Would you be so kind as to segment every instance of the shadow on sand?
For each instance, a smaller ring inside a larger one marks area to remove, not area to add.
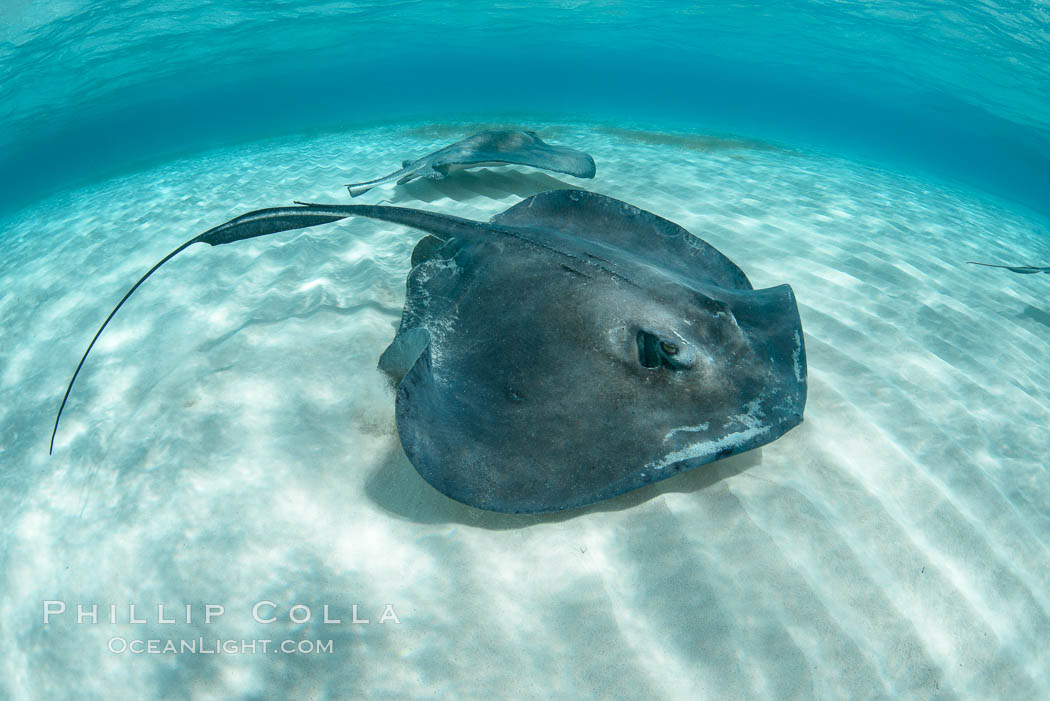
[[[381,464],[368,478],[365,485],[366,495],[380,507],[399,518],[420,523],[455,523],[493,530],[515,529],[564,521],[593,513],[626,510],[667,493],[694,493],[758,465],[763,458],[760,448],[706,465],[602,502],[574,509],[544,514],[505,514],[478,509],[450,499],[426,483],[415,470],[397,443]]]

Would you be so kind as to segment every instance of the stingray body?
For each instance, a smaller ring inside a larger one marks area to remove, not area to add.
[[[1042,267],[1025,265],[1013,266],[985,263],[981,262],[968,261],[969,264],[1005,269],[1018,274],[1032,274],[1045,273],[1050,274],[1050,266]]]
[[[356,197],[379,185],[391,182],[402,184],[418,178],[441,178],[456,170],[475,167],[516,164],[534,167],[584,178],[593,178],[597,169],[593,160],[588,154],[571,148],[547,144],[532,131],[489,130],[479,133],[415,160],[404,160],[401,169],[380,178],[346,186],[351,196]]]
[[[543,512],[583,506],[774,440],[801,421],[806,397],[806,361],[796,300],[787,284],[755,291],[739,267],[711,246],[671,222],[617,200],[588,192],[559,190],[531,197],[485,223],[407,208],[361,205],[308,205],[261,210],[237,218],[188,241],[151,269],[123,298],[98,333],[142,281],[183,248],[199,242],[217,245],[285,230],[313,226],[356,215],[399,223],[428,232],[414,249],[402,320],[394,340],[380,358],[380,366],[396,383],[396,422],[405,453],[422,477],[447,496],[476,507],[503,512]]]

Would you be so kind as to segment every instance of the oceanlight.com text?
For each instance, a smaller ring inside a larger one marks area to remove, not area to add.
[[[334,654],[334,640],[296,640],[288,639],[275,641],[268,639],[237,640],[231,639],[209,639],[201,638],[176,640],[172,639],[132,639],[116,636],[108,640],[107,648],[111,653],[139,655],[146,654],[224,654],[228,655],[251,654]]]

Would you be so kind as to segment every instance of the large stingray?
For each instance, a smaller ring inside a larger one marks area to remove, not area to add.
[[[1002,268],[1018,274],[1030,274],[1045,273],[1050,274],[1050,266],[1042,267],[1026,265],[1013,266],[994,264],[980,262],[968,261],[968,264],[978,265],[987,267]]]
[[[418,178],[442,178],[452,171],[476,167],[513,164],[531,166],[584,178],[594,178],[596,168],[593,159],[586,153],[567,147],[547,144],[532,131],[491,130],[481,132],[417,159],[403,161],[401,169],[380,178],[346,186],[351,196],[356,197],[379,185],[394,181],[399,185]]]
[[[118,309],[146,278],[183,249],[198,242],[218,245],[287,230],[320,225],[355,215],[406,225],[429,233],[415,246],[401,325],[379,364],[396,382],[396,421],[404,451],[421,476],[444,494],[475,507],[506,512],[544,512],[580,506],[606,499],[694,467],[768,443],[801,422],[806,396],[806,362],[800,320],[793,292],[787,284],[755,291],[740,268],[717,250],[676,224],[617,200],[588,192],[560,189],[531,197],[484,223],[426,211],[387,206],[306,204],[247,213],[187,241],[155,265],[127,292],[93,338],[69,383],[54,428],[88,352]]]

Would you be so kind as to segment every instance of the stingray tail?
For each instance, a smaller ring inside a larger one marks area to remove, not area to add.
[[[49,455],[53,452],[54,443],[62,412],[66,404],[75,381],[88,355],[103,331],[120,308],[142,283],[164,264],[192,244],[197,243],[196,238],[184,243],[175,249],[158,262],[131,287],[113,309],[95,334],[84,353],[77,366],[68,385],[57,413],[49,446]]]
[[[443,238],[476,232],[477,223],[470,220],[420,210],[376,205],[331,205],[296,203],[302,206],[270,208],[247,213],[211,229],[179,246],[154,265],[128,290],[103,322],[87,347],[70,380],[57,413],[49,446],[49,455],[53,452],[54,443],[61,416],[75,382],[90,352],[105,328],[128,299],[158,269],[188,247],[197,243],[205,243],[214,246],[284,231],[311,227],[333,222],[355,215],[396,223],[429,232]]]
[[[79,362],[70,380],[57,413],[49,446],[49,455],[53,452],[54,443],[61,416],[75,382],[90,352],[105,328],[128,299],[153,273],[178,254],[195,243],[205,243],[217,245],[285,230],[308,227],[341,219],[347,215],[337,216],[312,215],[301,207],[263,210],[243,215],[210,230],[184,243],[169,253],[146,272],[125,294],[109,314],[92,339]]]
[[[400,169],[382,177],[371,180],[358,183],[348,184],[346,186],[351,197],[356,197],[363,194],[374,187],[391,182],[397,181],[400,184],[412,178],[412,174],[407,167],[411,162],[406,162],[406,165]]]
[[[465,237],[477,235],[479,225],[477,221],[430,211],[394,206],[376,205],[334,205],[300,202],[295,202],[302,207],[296,211],[308,212],[315,216],[327,216],[338,219],[350,216],[359,216],[401,225],[429,233],[445,240],[456,236]]]

